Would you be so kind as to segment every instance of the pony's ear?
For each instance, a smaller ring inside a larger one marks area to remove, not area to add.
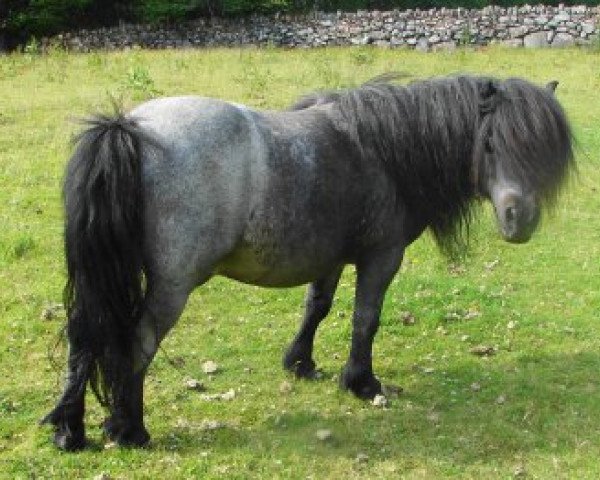
[[[546,84],[545,88],[549,90],[550,92],[554,93],[559,83],[558,81],[554,80]]]
[[[480,88],[481,94],[483,99],[487,99],[491,97],[497,93],[499,88],[498,89],[498,85],[497,81],[493,80],[488,80],[483,83]]]

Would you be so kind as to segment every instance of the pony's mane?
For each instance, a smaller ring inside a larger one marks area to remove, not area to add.
[[[519,79],[500,81],[487,77],[455,76],[420,81],[404,86],[382,81],[372,81],[353,90],[321,92],[304,97],[292,108],[299,109],[325,104],[332,104],[332,117],[335,127],[355,144],[366,160],[379,162],[396,183],[398,199],[428,224],[438,245],[448,254],[460,253],[466,247],[474,199],[479,192],[478,177],[485,168],[485,152],[492,144],[497,157],[509,163],[509,168],[541,194],[541,201],[549,205],[555,198],[572,158],[570,129],[562,109],[550,91]]]

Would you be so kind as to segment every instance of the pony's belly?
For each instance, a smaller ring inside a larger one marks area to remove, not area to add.
[[[322,255],[312,255],[308,252],[299,252],[294,255],[289,255],[284,258],[279,255],[274,255],[265,257],[264,252],[258,253],[249,249],[238,249],[221,261],[217,266],[214,273],[249,284],[267,287],[292,287],[310,283],[326,275],[343,261],[332,258],[324,259]]]

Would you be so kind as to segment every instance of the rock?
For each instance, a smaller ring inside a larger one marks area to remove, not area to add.
[[[568,22],[571,18],[571,17],[568,13],[564,12],[560,12],[560,13],[554,16],[553,19],[555,22],[559,23],[564,22]]]
[[[470,386],[471,391],[476,392],[480,391],[481,390],[481,386],[480,383],[476,382],[473,382]]]
[[[585,22],[581,25],[582,29],[582,33],[587,34],[585,35],[590,35],[594,33],[596,28],[594,23],[592,22]]]
[[[40,319],[46,321],[50,321],[58,318],[64,316],[64,308],[62,304],[58,303],[57,304],[53,304],[44,308],[40,315]]]
[[[527,472],[524,466],[523,465],[519,465],[514,469],[513,474],[514,476],[520,478],[525,477],[527,474]]]
[[[187,389],[197,391],[204,391],[205,387],[202,383],[195,379],[189,379],[185,381],[185,385]]]
[[[398,398],[403,391],[403,389],[401,386],[393,385],[384,385],[382,386],[383,394],[384,396],[392,398]]]
[[[506,397],[505,395],[501,395],[496,398],[496,404],[501,405],[505,403],[506,401]]]
[[[112,477],[107,473],[103,472],[93,477],[94,480],[112,480]]]
[[[203,420],[199,426],[199,430],[210,431],[219,429],[225,427],[225,424],[216,420]]]
[[[541,48],[548,47],[547,37],[547,33],[544,31],[540,31],[538,32],[530,33],[523,38],[523,44],[525,48]]]
[[[429,50],[429,43],[427,39],[428,38],[423,37],[419,38],[416,42],[415,49],[418,51],[424,52],[428,52]]]
[[[431,46],[432,51],[452,51],[456,50],[457,47],[455,42],[453,41],[444,41],[446,42],[441,42]]]
[[[231,389],[226,392],[222,394],[221,395],[221,399],[227,401],[231,400],[235,398],[236,394],[234,389]]]
[[[212,401],[219,400],[228,401],[232,400],[236,397],[236,393],[234,389],[231,389],[226,392],[222,393],[210,394],[203,394],[201,398],[206,401]]]
[[[517,27],[511,27],[508,29],[508,33],[511,39],[512,38],[520,38],[526,35],[529,29],[525,26],[519,26]],[[499,260],[495,260],[496,264]]]
[[[316,431],[316,435],[317,439],[324,442],[329,441],[332,437],[333,435],[330,429],[320,429]]]
[[[403,325],[407,326],[411,326],[416,324],[416,320],[414,316],[411,312],[405,311],[400,313],[400,317],[402,320]]]
[[[388,402],[387,398],[383,395],[379,394],[380,395],[376,395],[372,401],[372,404],[377,407],[383,407],[387,406]]]
[[[286,394],[290,393],[293,389],[293,387],[292,383],[286,380],[287,381],[284,381],[280,384],[279,389],[280,393]]]
[[[366,454],[362,452],[360,452],[356,455],[355,460],[355,462],[360,464],[367,463],[369,459],[369,456]]]
[[[426,419],[435,424],[439,423],[440,419],[440,415],[439,413],[434,411],[431,411],[427,414]]]
[[[550,46],[554,48],[559,48],[570,47],[574,45],[575,43],[573,36],[567,33],[557,33],[554,38]]]
[[[209,360],[205,361],[202,365],[202,369],[205,374],[212,374],[216,373],[219,369],[219,367],[216,362]]]
[[[471,353],[478,356],[489,356],[494,355],[496,351],[495,347],[487,345],[478,345],[476,346],[475,346],[470,349],[470,353]]]

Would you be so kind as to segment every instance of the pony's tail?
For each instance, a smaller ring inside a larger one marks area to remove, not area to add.
[[[101,404],[112,409],[132,369],[131,354],[135,328],[140,317],[144,295],[142,249],[142,220],[143,208],[141,178],[141,151],[143,136],[135,121],[118,112],[111,116],[98,116],[87,121],[88,127],[77,139],[77,148],[68,165],[64,184],[65,220],[65,244],[68,278],[64,291],[64,303],[68,316],[67,331],[70,347],[70,354],[78,365],[79,374],[70,377],[70,381],[78,384],[70,386],[76,391],[83,391],[87,381]]]

